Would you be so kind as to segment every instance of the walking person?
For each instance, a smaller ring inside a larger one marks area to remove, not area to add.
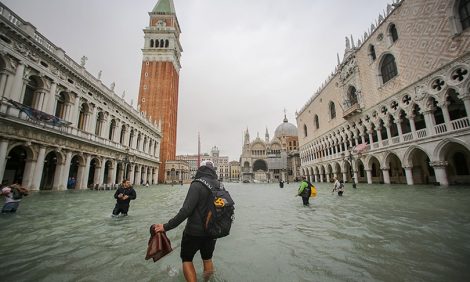
[[[339,181],[336,177],[333,179],[334,181],[332,193],[333,195],[336,190],[338,192],[338,196],[342,196],[342,195],[344,191],[344,185],[343,180]]]
[[[22,187],[18,184],[14,184],[10,186],[1,187],[1,193],[4,197],[4,204],[2,209],[2,213],[14,213],[18,210],[19,204],[23,196],[27,196],[28,195],[28,191],[27,189]]]
[[[129,180],[123,180],[122,184],[116,191],[114,195],[114,197],[116,200],[116,204],[112,214],[113,217],[118,216],[121,212],[123,216],[128,216],[129,205],[131,200],[135,200],[136,198],[136,193],[131,184]]]
[[[305,176],[302,176],[302,180],[299,187],[297,195],[302,197],[303,205],[305,206],[309,206],[309,200],[311,191],[310,190],[311,184],[307,181]]]
[[[182,260],[182,265],[183,271],[186,281],[197,281],[195,268],[193,262],[193,258],[198,250],[203,261],[204,278],[208,279],[214,271],[212,259],[216,244],[216,240],[210,237],[204,232],[203,223],[203,217],[211,191],[200,182],[194,180],[191,184],[183,204],[177,215],[164,224],[155,224],[155,232],[164,232],[174,229],[186,219],[188,219],[184,230],[181,242],[181,251],[180,256]],[[218,179],[214,165],[210,160],[201,161],[201,165],[198,169],[194,179],[202,179],[214,187],[220,187],[220,183]]]

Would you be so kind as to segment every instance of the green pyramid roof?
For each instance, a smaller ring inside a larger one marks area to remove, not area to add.
[[[158,0],[158,1],[154,8],[153,8],[152,12],[170,14],[175,14],[175,10],[173,1],[171,0]]]

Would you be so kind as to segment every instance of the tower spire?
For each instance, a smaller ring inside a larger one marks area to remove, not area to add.
[[[174,4],[172,0],[159,0],[152,10],[153,13],[168,14],[173,14],[177,13],[175,11]]]

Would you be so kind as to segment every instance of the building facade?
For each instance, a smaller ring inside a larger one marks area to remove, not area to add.
[[[127,178],[137,185],[143,182],[156,183],[160,163],[159,158],[160,141],[162,136],[158,124],[133,108],[114,92],[114,84],[108,87],[86,70],[84,57],[79,65],[62,50],[37,31],[35,27],[22,19],[0,2],[0,93],[1,97],[0,112],[0,180],[5,184],[18,183],[32,190],[60,190],[68,188],[79,189],[95,187],[111,186]]]
[[[220,156],[220,152],[217,146],[213,146],[210,154],[206,153],[199,156],[201,162],[205,160],[209,160],[213,162],[216,167],[217,175],[221,181],[226,181],[230,180],[230,170],[229,165],[228,156]],[[180,160],[184,161],[188,163],[190,168],[190,174],[191,178],[194,178],[196,174],[199,165],[198,160],[198,154],[192,155],[180,155],[176,156],[176,160]]]
[[[295,181],[299,179],[300,173],[300,162],[298,146],[299,146],[298,139],[297,127],[289,122],[285,115],[283,122],[276,128],[274,137],[271,141],[267,129],[266,129],[264,141],[258,136],[251,142],[248,129],[245,131],[244,142],[240,159],[240,177],[243,182],[271,182],[283,180],[284,181]]]
[[[145,113],[153,119],[160,121],[163,135],[160,150],[160,161],[164,167],[166,160],[175,160],[176,152],[178,97],[179,82],[180,60],[182,49],[179,39],[181,31],[176,15],[174,5],[172,0],[159,0],[150,14],[149,12],[150,19],[148,27],[144,29],[144,42],[141,78],[138,102],[141,111]],[[164,182],[165,176],[165,171],[161,169],[159,177],[159,182]]]
[[[348,181],[371,183],[400,183],[415,184],[438,183],[442,185],[470,183],[470,122],[468,116],[470,112],[470,1],[458,0],[401,0],[389,5],[384,14],[378,17],[377,26],[373,24],[357,42],[347,36],[345,54],[333,73],[297,114],[302,172],[312,181],[329,181],[334,177]]]
[[[180,160],[168,160],[165,166],[165,183],[168,184],[184,184],[189,183],[192,181],[190,171],[190,167],[188,162]]]
[[[230,180],[232,182],[238,182],[240,179],[240,163],[237,161],[231,161],[229,162]]]

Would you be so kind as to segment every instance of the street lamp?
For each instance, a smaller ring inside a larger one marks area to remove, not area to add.
[[[129,152],[129,148],[126,148],[125,154],[123,159],[124,167],[124,179],[128,180],[128,165],[133,163],[135,160],[135,155],[130,155]]]
[[[349,146],[348,149],[348,158],[350,165],[350,173],[352,180],[352,184],[353,188],[356,188],[355,177],[354,179],[353,170],[353,157],[352,152],[353,154],[353,148]]]

